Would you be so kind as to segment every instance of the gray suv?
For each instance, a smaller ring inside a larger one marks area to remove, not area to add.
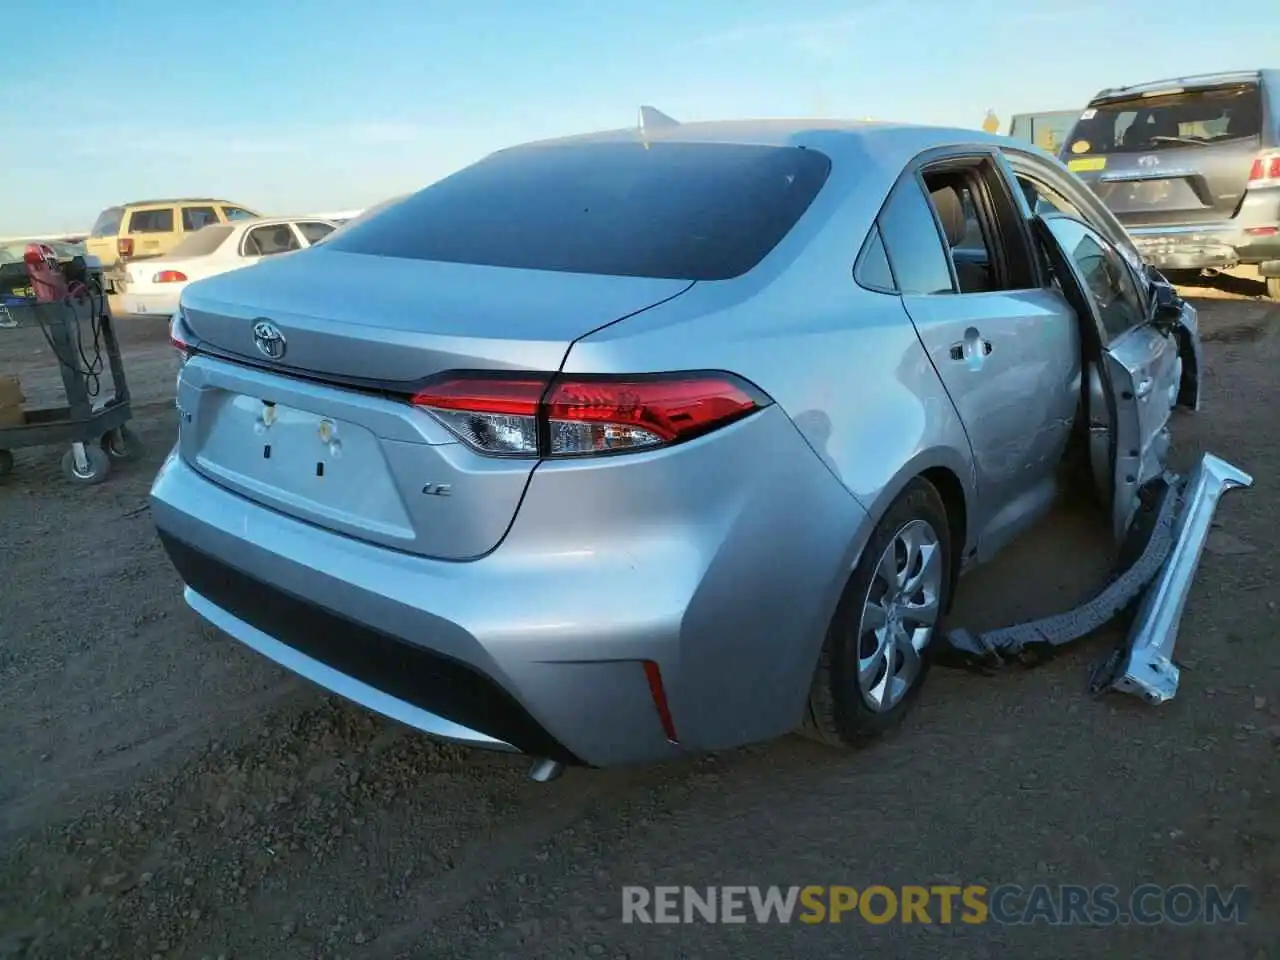
[[[1087,104],[1063,145],[1061,159],[1098,194],[1128,230],[1145,256],[1161,271],[1220,271],[1242,266],[1256,269],[1272,299],[1280,300],[1280,70],[1255,70],[1188,77],[1103,90]]]

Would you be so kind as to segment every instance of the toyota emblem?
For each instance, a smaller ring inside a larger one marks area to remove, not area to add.
[[[253,327],[253,335],[255,344],[260,353],[271,360],[280,360],[286,352],[287,343],[282,331],[269,321],[263,320],[255,323]]]

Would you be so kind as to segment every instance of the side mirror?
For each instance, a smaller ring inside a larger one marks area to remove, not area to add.
[[[1167,331],[1171,330],[1181,321],[1184,301],[1175,288],[1165,277],[1148,264],[1146,271],[1154,300],[1152,322],[1158,328]]]

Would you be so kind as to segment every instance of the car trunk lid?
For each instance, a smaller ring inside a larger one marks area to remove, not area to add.
[[[408,403],[417,386],[430,376],[451,370],[557,370],[572,341],[594,329],[676,296],[691,286],[689,281],[581,275],[396,259],[316,249],[192,283],[184,293],[182,331],[196,349],[179,379],[180,454],[207,478],[271,508],[344,534],[419,555],[458,560],[480,557],[498,544],[510,523],[536,460],[484,457],[462,443],[429,414]],[[266,322],[282,335],[282,353],[272,358],[255,343],[254,326]]]
[[[1068,167],[1090,185],[1123,224],[1131,228],[1204,224],[1228,220],[1235,214],[1247,190],[1250,168],[1259,151],[1262,122],[1261,95],[1256,81],[1187,88],[1157,89],[1134,95],[1095,100],[1080,118],[1067,141],[1065,156]]]
[[[192,284],[183,297],[187,325],[197,338],[220,352],[314,378],[410,384],[450,369],[557,369],[572,341],[596,328],[678,294],[691,284],[682,280],[583,275],[348,254],[322,246]],[[269,360],[254,343],[253,326],[257,320],[269,320],[285,335],[285,354],[277,360]]]
[[[125,267],[125,274],[130,288],[143,287],[154,284],[157,275],[164,272],[179,273],[191,280],[195,280],[208,273],[213,264],[209,257],[157,257],[131,261]]]

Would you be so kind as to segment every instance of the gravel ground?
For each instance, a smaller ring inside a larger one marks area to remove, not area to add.
[[[1278,956],[1280,690],[1277,683],[1276,489],[1280,428],[1276,420],[1280,309],[1257,300],[1216,298],[1200,301],[1208,364],[1205,410],[1179,421],[1176,456],[1184,463],[1205,445],[1256,474],[1256,488],[1226,498],[1184,619],[1178,653],[1186,668],[1179,698],[1156,711],[1127,698],[1092,700],[1083,692],[1088,669],[1117,638],[1103,635],[1034,670],[1013,669],[991,677],[939,670],[901,735],[860,753],[835,753],[796,738],[659,768],[567,774],[548,786],[527,782],[523,762],[440,745],[324,694],[201,625],[182,605],[178,583],[156,543],[143,503],[150,479],[173,437],[171,355],[155,321],[122,321],[138,431],[151,452],[95,488],[70,488],[58,475],[59,450],[21,451],[15,474],[0,484],[0,690],[0,810],[0,956],[161,958],[472,957],[829,957],[881,950],[900,958],[1080,957],[1263,958]],[[929,883],[1248,884],[1254,903],[1246,926],[1068,928],[942,925],[623,925],[621,884],[925,884]],[[1104,534],[1089,513],[1067,507],[995,564],[965,579],[954,620],[977,628],[1064,607],[1092,589],[1107,562]],[[49,389],[34,351],[7,345],[0,330],[0,373],[19,368],[29,396]]]

